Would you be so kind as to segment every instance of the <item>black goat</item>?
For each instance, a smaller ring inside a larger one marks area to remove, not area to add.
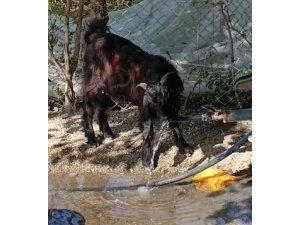
[[[110,97],[119,98],[124,98],[138,105],[140,116],[140,120],[139,125],[143,131],[143,144],[141,157],[144,167],[153,167],[152,159],[153,151],[151,144],[154,135],[153,128],[153,119],[159,119],[168,120],[174,135],[175,143],[182,154],[190,154],[193,152],[184,139],[181,130],[176,122],[171,121],[177,117],[180,106],[180,96],[183,90],[183,83],[178,74],[174,66],[167,61],[164,57],[150,54],[146,52],[128,40],[109,32],[107,27],[108,17],[103,19],[93,20],[90,24],[84,38],[85,40],[85,47],[83,51],[84,73],[83,95],[84,117],[84,130],[89,144],[97,144],[93,127],[93,117],[95,112],[98,117],[98,122],[104,137],[114,137],[107,121],[107,116],[106,112]]]

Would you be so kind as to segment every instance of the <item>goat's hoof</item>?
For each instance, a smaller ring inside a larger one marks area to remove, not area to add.
[[[143,131],[144,130],[140,127],[134,127],[132,131],[135,133],[142,133]]]
[[[152,173],[152,171],[150,167],[145,167],[145,171],[150,174]]]
[[[180,151],[180,153],[188,157],[192,156],[192,155],[194,152],[194,150],[189,147],[191,146],[186,146],[185,148]]]
[[[151,163],[149,169],[151,173],[155,168],[154,163]]]
[[[142,163],[146,171],[151,173],[155,168],[155,166],[154,162],[144,161],[142,162],[144,163]]]
[[[144,168],[148,171],[149,171],[153,170],[150,168],[154,166],[151,166],[151,163],[147,161],[142,161],[142,164]]]
[[[115,135],[111,134],[104,133],[104,138],[107,139],[111,139],[111,140],[115,139]]]
[[[146,172],[148,172],[149,174],[153,174],[152,173],[154,170],[155,169],[154,166],[150,166],[148,167],[144,167]]]
[[[92,146],[95,146],[97,149],[98,145],[98,144],[96,140],[88,140],[86,143]]]

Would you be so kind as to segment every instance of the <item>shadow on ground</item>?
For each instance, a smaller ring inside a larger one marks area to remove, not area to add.
[[[48,135],[49,157],[48,161],[50,170],[59,165],[64,166],[71,166],[79,163],[97,167],[98,166],[115,169],[122,166],[122,171],[130,171],[136,167],[141,168],[140,154],[140,150],[142,142],[142,135],[135,130],[138,119],[138,113],[135,106],[125,110],[109,112],[109,122],[112,129],[116,136],[115,140],[103,140],[97,124],[95,122],[94,127],[98,140],[101,144],[97,148],[86,144],[86,140],[82,131],[81,120],[81,113],[76,113],[70,116],[54,112],[49,112],[48,121]],[[169,130],[163,135],[160,148],[156,158],[157,162],[160,157],[172,157],[172,162],[168,165],[175,168],[185,163],[185,161],[190,160],[189,165],[183,165],[189,169],[195,167],[200,163],[222,152],[228,146],[236,141],[240,135],[245,134],[248,128],[237,128],[236,123],[210,122],[183,122],[181,126],[186,140],[195,151],[193,157],[185,157],[178,153],[178,149],[174,145],[173,137]],[[251,150],[251,144],[242,150],[247,151]],[[155,126],[157,131],[157,123]]]

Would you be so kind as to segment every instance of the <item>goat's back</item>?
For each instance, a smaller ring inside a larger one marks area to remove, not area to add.
[[[138,94],[136,89],[136,85],[141,82],[152,84],[158,83],[160,80],[166,73],[173,72],[172,77],[167,81],[169,82],[168,87],[173,98],[178,98],[183,90],[183,84],[175,68],[168,60],[161,56],[149,54],[145,51],[127,39],[111,33],[106,33],[104,34],[95,34],[91,42],[87,42],[83,53],[84,69],[85,73],[84,78],[84,82],[86,89],[99,89],[103,90],[112,96],[118,97],[122,96],[132,101],[138,99]]]

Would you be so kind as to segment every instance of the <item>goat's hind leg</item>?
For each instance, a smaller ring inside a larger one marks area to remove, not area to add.
[[[93,122],[94,110],[91,106],[85,105],[84,109],[83,118],[83,124],[84,128],[85,136],[87,139],[87,144],[98,146],[96,138],[93,127]]]
[[[179,149],[179,151],[180,153],[185,155],[188,156],[192,155],[194,151],[193,150],[190,146],[185,140],[183,137],[182,130],[180,128],[178,123],[170,121],[170,125],[169,125],[173,132],[174,140],[176,145]]]
[[[101,106],[97,108],[97,112],[99,127],[102,132],[104,136],[104,138],[109,138],[114,139],[114,135],[112,131],[109,126],[107,119],[106,107]]]

